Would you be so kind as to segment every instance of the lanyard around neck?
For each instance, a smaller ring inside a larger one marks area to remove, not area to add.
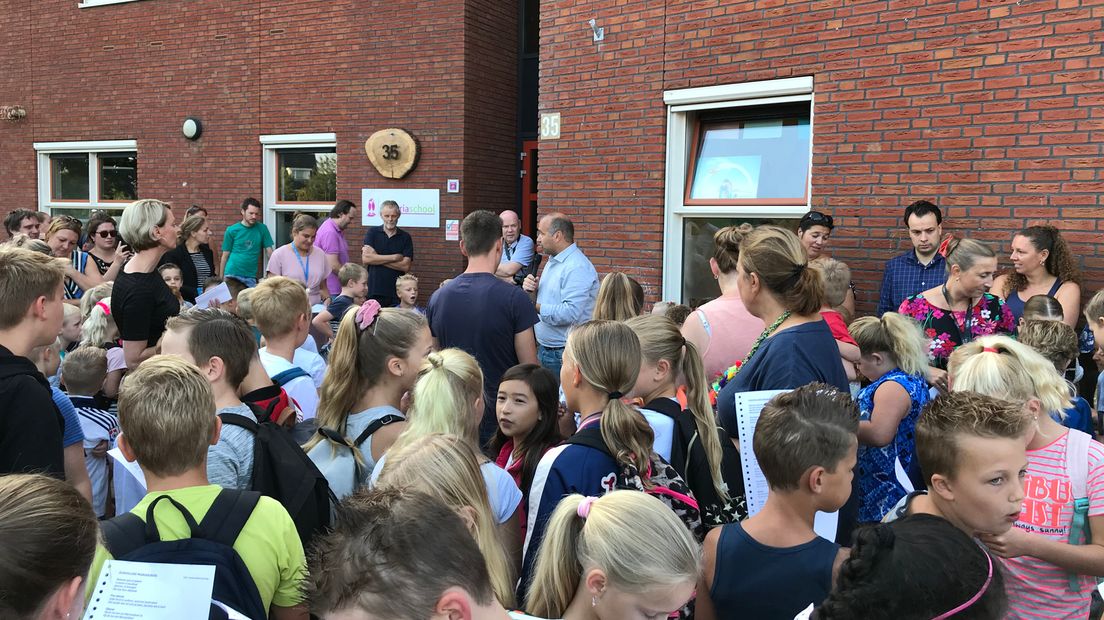
[[[309,286],[310,274],[309,276],[310,268],[310,263],[309,265],[310,256],[308,252],[305,262],[301,256],[300,257],[299,249],[293,245],[293,254],[303,271],[305,281]]]

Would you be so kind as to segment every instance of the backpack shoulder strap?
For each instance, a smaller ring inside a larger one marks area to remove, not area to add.
[[[1068,433],[1066,467],[1071,483],[1071,490],[1075,499],[1086,498],[1088,494],[1087,489],[1089,447],[1091,440],[1090,435],[1075,429],[1070,429]]]
[[[612,457],[612,456],[601,435],[600,429],[595,427],[588,427],[580,430],[564,441],[565,444],[578,445],[589,447],[602,452]]]
[[[219,494],[199,525],[199,537],[232,547],[245,524],[250,517],[262,494],[256,492],[222,489]]]
[[[308,373],[298,366],[295,366],[277,374],[271,378],[278,385],[283,386],[295,379],[301,377],[309,376]]]
[[[254,421],[239,415],[228,413],[217,414],[224,425],[230,425],[245,429],[252,434],[256,435],[260,426]]]
[[[118,559],[127,555],[147,543],[145,525],[141,518],[132,513],[127,513],[101,522],[101,528],[104,538],[105,546],[114,558]]]
[[[358,447],[364,443],[371,436],[382,427],[389,425],[393,423],[406,420],[402,417],[394,414],[389,414],[376,420],[368,425],[357,437],[353,444]]]

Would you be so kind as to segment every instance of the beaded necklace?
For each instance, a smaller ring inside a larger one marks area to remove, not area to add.
[[[774,333],[780,326],[784,322],[791,316],[791,312],[787,310],[781,315],[759,335],[743,360],[737,363],[720,374],[713,382],[711,397],[715,400],[715,394],[720,392],[723,387],[738,374],[760,347],[762,343]]]

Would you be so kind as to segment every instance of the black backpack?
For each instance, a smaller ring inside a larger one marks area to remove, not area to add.
[[[288,430],[270,421],[259,423],[237,414],[219,414],[222,423],[245,429],[255,436],[253,469],[250,482],[250,489],[279,501],[292,517],[305,550],[315,537],[325,532],[332,525],[334,499],[326,479],[293,438]]]
[[[215,567],[215,577],[211,598],[255,620],[268,619],[268,614],[249,570],[233,546],[260,498],[260,493],[222,489],[201,522],[197,524],[187,509],[168,495],[162,495],[153,500],[147,509],[145,522],[135,514],[129,513],[102,522],[101,526],[107,549],[116,560],[154,563],[204,565]],[[161,541],[154,515],[155,506],[162,500],[167,500],[181,513],[191,532],[191,537],[173,541]],[[212,602],[209,619],[227,618],[226,612]]]

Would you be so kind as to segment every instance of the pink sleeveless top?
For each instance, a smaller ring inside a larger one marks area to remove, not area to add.
[[[713,300],[699,307],[691,316],[691,321],[695,318],[701,322],[709,338],[708,344],[702,354],[705,374],[708,381],[712,381],[714,377],[745,357],[765,326],[762,320],[750,314],[740,299],[738,292],[734,291],[726,295]]]

